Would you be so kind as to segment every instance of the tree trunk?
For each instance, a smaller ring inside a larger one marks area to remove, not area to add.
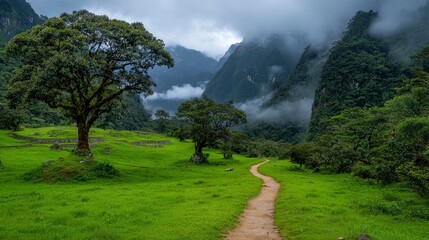
[[[86,155],[90,154],[89,143],[89,132],[90,126],[84,123],[79,123],[77,124],[78,130],[78,140],[75,152],[78,155]]]
[[[204,144],[200,142],[197,142],[195,145],[195,153],[202,154],[202,149],[203,151]]]
[[[200,164],[207,163],[208,161],[208,154],[203,154],[202,150],[204,146],[204,143],[200,143],[199,142],[195,143],[195,153],[192,155],[191,160],[192,162],[196,164]]]

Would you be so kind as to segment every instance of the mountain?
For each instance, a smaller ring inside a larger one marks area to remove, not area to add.
[[[211,58],[200,52],[195,50],[189,49],[179,45],[175,46],[169,46],[166,48],[175,61],[174,67],[169,69],[166,67],[158,67],[150,71],[150,74],[152,78],[157,85],[154,90],[157,92],[164,92],[168,90],[173,86],[179,86],[185,84],[189,84],[193,86],[198,86],[209,80],[212,76],[216,66],[218,63],[215,59]]]
[[[315,48],[309,45],[302,54],[294,70],[286,82],[273,91],[273,96],[264,105],[265,108],[275,106],[284,102],[295,102],[304,99],[314,99],[315,92],[320,83],[320,74],[329,54],[326,48]]]
[[[315,93],[320,81],[320,74],[329,53],[327,47],[321,48],[316,48],[308,46],[304,51],[294,70],[286,81],[277,88],[273,89],[272,96],[261,105],[260,113],[271,113],[258,115],[269,115],[265,118],[262,118],[256,121],[251,122],[246,126],[245,130],[250,137],[255,138],[266,138],[279,141],[282,140],[292,143],[298,143],[302,141],[306,132],[311,115],[311,109],[313,102]]]
[[[17,34],[26,30],[36,25],[43,23],[44,19],[37,14],[35,12],[32,8],[31,5],[24,0],[0,0],[0,41],[6,42],[10,39]]]
[[[223,66],[229,58],[236,50],[240,45],[239,43],[235,43],[237,44],[232,44],[224,55],[219,59],[214,71],[215,73],[219,71]]]
[[[152,70],[149,73],[154,81],[158,85],[154,88],[155,94],[144,101],[154,110],[160,108],[170,112],[175,112],[181,102],[190,97],[199,97],[203,91],[207,82],[212,78],[218,64],[216,60],[198,51],[186,48],[182,46],[170,46],[166,48],[175,60],[175,64],[173,68],[159,67]]]
[[[372,11],[368,12],[359,11],[350,22],[341,40],[336,43],[330,51],[330,55],[326,62],[321,73],[320,85],[317,89],[307,136],[307,140],[313,140],[326,130],[328,119],[346,109],[355,107],[366,108],[377,106],[382,106],[384,102],[394,96],[396,88],[400,86],[411,56],[415,53],[424,45],[429,43],[429,32],[426,26],[429,18],[424,14],[418,14],[412,25],[399,31],[385,35],[381,35],[371,31],[371,26],[377,19],[378,13]],[[427,5],[422,11],[427,12]]]
[[[223,102],[232,100],[236,103],[242,102],[262,96],[269,89],[273,86],[286,80],[296,63],[295,59],[288,51],[284,41],[279,35],[273,35],[262,41],[255,40],[243,41],[228,58],[222,67],[210,81],[205,89],[204,94],[218,102]]]

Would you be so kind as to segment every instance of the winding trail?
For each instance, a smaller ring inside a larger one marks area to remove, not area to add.
[[[275,200],[277,196],[280,184],[270,177],[262,175],[258,171],[258,167],[270,161],[267,160],[251,167],[250,172],[255,176],[263,180],[264,184],[260,194],[255,198],[250,200],[247,207],[240,217],[240,222],[237,227],[229,232],[225,239],[226,240],[280,240],[282,239],[278,232],[278,230],[274,224],[274,208]]]

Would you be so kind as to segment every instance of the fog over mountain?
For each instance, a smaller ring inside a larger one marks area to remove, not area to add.
[[[85,8],[98,14],[105,14],[111,17],[125,20],[130,22],[141,21],[157,37],[163,39],[167,45],[179,44],[187,48],[198,50],[214,58],[218,58],[224,54],[232,44],[239,42],[262,39],[274,33],[283,37],[288,51],[298,60],[306,46],[310,45],[314,48],[327,49],[331,46],[333,42],[338,41],[345,30],[350,19],[360,10],[366,11],[373,10],[379,12],[379,16],[371,28],[372,34],[382,36],[394,34],[410,26],[426,13],[418,10],[428,4],[428,0],[323,0],[254,0],[250,1],[240,0],[207,0],[203,1],[195,0],[160,0],[156,1],[142,0],[127,0],[126,2],[117,0],[64,0],[60,1],[44,0],[28,0],[39,14],[51,16],[56,16],[63,12]],[[261,119],[283,119],[285,115],[292,119],[297,115],[300,122],[302,116],[308,120],[311,113],[312,98],[281,102],[268,108],[261,107],[267,96],[258,97],[240,105],[249,114],[250,118]],[[168,99],[181,100],[198,95],[205,90],[205,84],[196,85],[181,83],[157,93],[150,98],[164,100]],[[401,51],[398,55],[404,55]]]
[[[407,24],[410,15],[417,8],[425,4],[428,0],[412,0],[408,1],[398,0],[322,0],[250,0],[207,0],[203,1],[195,0],[160,0],[156,1],[142,0],[127,0],[126,2],[118,0],[63,0],[59,1],[47,0],[28,0],[38,13],[49,16],[56,16],[63,12],[68,12],[79,9],[85,8],[97,13],[129,21],[142,21],[148,29],[168,44],[177,44],[204,52],[213,57],[221,56],[229,47],[232,43],[239,42],[244,37],[260,36],[272,33],[280,33],[287,37],[288,44],[299,53],[308,43],[319,44],[325,44],[337,39],[344,30],[349,19],[359,10],[380,10],[381,19],[376,29],[388,31]],[[409,14],[399,14],[405,12]]]

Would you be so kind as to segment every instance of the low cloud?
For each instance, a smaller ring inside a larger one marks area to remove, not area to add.
[[[189,99],[195,97],[200,97],[206,88],[204,86],[200,86],[194,87],[192,85],[188,84],[183,84],[185,85],[178,86],[174,86],[170,89],[163,93],[156,93],[156,92],[152,95],[146,98],[147,101],[156,100],[184,100]]]
[[[428,4],[429,0],[415,0],[411,1],[395,0],[389,0],[388,2],[384,0],[379,9],[379,16],[378,18],[371,27],[372,32],[379,35],[387,35],[394,34],[399,31],[411,25],[414,21],[419,19],[419,14],[426,14],[428,13],[419,12],[418,10]]]
[[[244,103],[238,104],[237,107],[242,110],[245,111],[250,121],[254,121],[256,120],[273,123],[282,122],[308,122],[311,116],[311,109],[313,102],[313,98],[303,98],[296,101],[285,101],[278,104],[274,106],[266,108],[262,107],[262,104],[266,102],[266,100],[270,98],[270,96],[266,97],[254,99]]]

